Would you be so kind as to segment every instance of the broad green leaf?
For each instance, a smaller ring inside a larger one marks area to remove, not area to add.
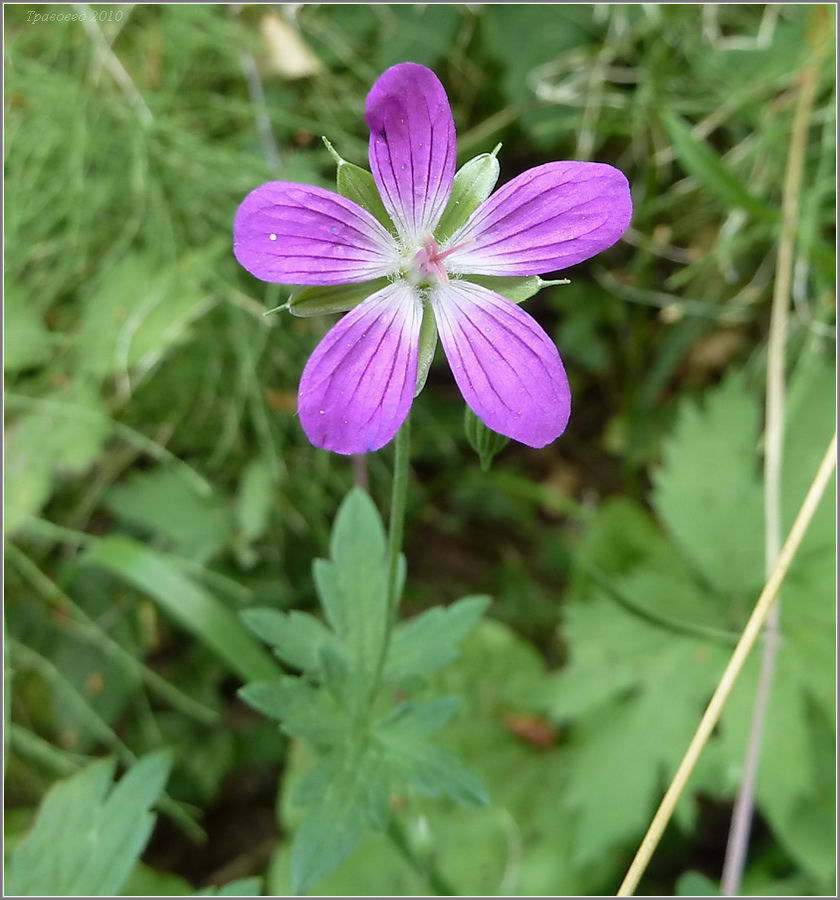
[[[678,878],[676,886],[676,894],[679,896],[720,896],[720,889],[719,884],[701,873],[696,871],[691,870],[685,872]]]
[[[496,153],[498,148],[492,153],[486,153],[475,157],[462,166],[455,175],[450,196],[447,205],[435,230],[435,236],[440,244],[444,242],[468,220],[470,216],[491,194],[498,180],[500,168]]]
[[[828,674],[835,670],[835,650],[836,606],[831,600],[836,594],[836,475],[831,481],[802,542],[781,591],[784,644],[798,673],[800,682],[833,726],[836,719],[836,681]],[[834,366],[813,348],[803,353],[790,379],[786,410],[786,432],[783,459],[783,482],[782,509],[784,534],[791,527],[836,427]]]
[[[54,465],[53,451],[49,444],[43,440],[43,429],[37,420],[28,417],[19,420],[8,426],[6,433],[4,490],[3,507],[5,526],[9,534],[14,534],[29,517],[36,515],[48,500],[52,492]]]
[[[538,276],[494,276],[470,275],[465,279],[504,296],[516,303],[521,303],[533,296],[545,287],[569,284],[569,279],[544,280]]]
[[[27,517],[37,514],[51,496],[54,478],[61,469],[74,473],[83,473],[100,454],[113,429],[113,423],[97,387],[82,377],[40,398],[15,395],[13,402],[23,410],[10,424],[7,433],[4,507],[7,530],[15,531]]]
[[[299,678],[286,677],[264,682],[253,682],[240,689],[239,694],[247,703],[268,717],[280,721],[285,732],[291,736],[302,737],[318,747],[327,747],[341,742],[348,729],[346,712],[329,692],[315,687]]]
[[[829,443],[835,428],[836,390],[833,361],[813,347],[803,352],[790,379],[786,408],[786,429],[783,459],[783,527],[786,534],[792,525]],[[834,547],[836,530],[834,476],[806,534],[799,554],[800,560],[821,549]],[[826,567],[832,570],[829,577],[833,577],[833,564]],[[826,582],[826,589],[832,589],[830,584]]]
[[[677,635],[703,638],[728,647],[734,647],[742,620],[740,606],[731,604],[731,598],[711,591],[701,583],[668,541],[658,533],[648,537],[644,565],[625,573],[608,573],[585,558],[587,553],[578,554],[579,569],[616,604],[655,627]],[[646,513],[639,509],[637,520],[643,529],[654,528]],[[670,603],[666,606],[658,600],[670,589],[673,595]],[[611,512],[614,507],[611,502],[604,507]],[[620,544],[624,539],[620,536],[614,543]]]
[[[294,291],[289,298],[288,304],[291,314],[300,317],[311,317],[345,312],[357,306],[373,294],[387,286],[389,282],[387,278],[381,278],[370,281],[348,284],[324,286],[307,286]]]
[[[338,193],[361,206],[369,212],[389,231],[394,232],[394,225],[384,205],[372,175],[369,171],[346,161],[336,152],[331,144],[326,138],[321,138],[337,165],[336,180]]]
[[[271,462],[266,457],[258,457],[251,460],[244,468],[236,500],[235,517],[238,531],[244,541],[249,543],[260,538],[266,530],[269,521],[271,510],[275,502],[276,476]]]
[[[748,390],[742,375],[731,374],[720,386],[706,393],[700,406],[690,399],[681,403],[676,428],[664,445],[662,467],[654,473],[654,504],[666,528],[684,557],[694,566],[696,574],[724,596],[731,596],[736,603],[746,604],[762,585],[764,572],[763,499],[758,478],[758,420],[760,408],[757,398]]]
[[[9,282],[6,287],[6,299],[4,308],[3,363],[4,372],[9,373],[41,365],[50,359],[56,342],[56,336],[46,328],[41,314],[22,289]]]
[[[9,744],[11,737],[11,716],[12,686],[14,675],[10,655],[6,649],[3,661],[3,725],[4,729],[3,740],[4,755],[3,760],[3,777],[5,778],[8,766],[9,752]],[[8,648],[7,617],[3,615],[3,647]],[[14,546],[10,541],[10,546]]]
[[[194,254],[162,270],[154,258],[140,254],[130,255],[108,272],[98,288],[86,298],[81,323],[76,340],[77,364],[83,372],[100,379],[113,374],[122,375],[136,368],[144,372],[153,366],[171,346],[184,339],[189,325],[210,306],[211,296],[202,283],[206,273],[207,253]]]
[[[43,439],[53,448],[56,464],[77,472],[86,471],[102,452],[104,446],[114,427],[108,408],[97,387],[87,379],[79,379],[47,396],[43,405],[34,407],[31,414],[41,417],[43,427],[46,431]]]
[[[612,574],[621,574],[626,572],[665,544],[662,534],[650,514],[637,503],[623,496],[607,499],[600,507],[596,516],[591,520],[578,549],[578,558],[581,563],[580,571],[588,587],[589,576],[585,574],[593,568]]]
[[[667,556],[652,553],[648,561],[623,575],[610,577],[608,581],[592,580],[587,588],[579,587],[580,595],[589,596],[595,591],[600,604],[573,605],[568,611],[565,622],[574,637],[577,627],[589,629],[589,618],[598,616],[603,634],[602,646],[582,639],[574,648],[574,664],[563,669],[549,682],[551,697],[549,708],[558,719],[567,720],[596,711],[638,682],[640,675],[637,658],[658,655],[671,639],[681,647],[683,641],[708,640],[708,636],[695,630],[699,621],[711,631],[710,621],[725,622],[721,605],[694,583],[686,569],[668,564]],[[635,625],[627,636],[635,642],[624,653],[618,654],[611,648],[620,644],[622,635],[627,628],[627,616],[631,617]],[[733,645],[738,633],[733,633],[729,642],[713,639],[715,658],[721,658]],[[624,603],[617,602],[614,593],[624,599]]]
[[[264,680],[277,676],[278,667],[267,653],[247,633],[235,615],[216,598],[189,578],[170,558],[127,537],[113,536],[102,540],[85,556],[85,561],[104,568],[151,596],[165,612],[215,652],[231,669],[245,680]]]
[[[152,533],[167,538],[179,555],[204,563],[232,538],[232,524],[227,510],[216,496],[199,493],[194,484],[186,479],[178,469],[159,467],[151,470],[137,472],[128,479],[112,488],[105,497],[105,503],[117,517]]]
[[[611,849],[637,838],[660,795],[661,774],[672,775],[732,649],[699,632],[671,627],[673,623],[719,627],[735,635],[744,622],[744,601],[751,606],[758,592],[734,603],[731,592],[710,593],[704,574],[685,567],[640,512],[633,513],[624,501],[604,507],[580,547],[581,572],[575,579],[563,629],[572,652],[567,666],[552,679],[550,707],[557,718],[572,727],[568,766],[570,780],[565,802],[577,813],[575,856],[579,865],[590,864]],[[826,710],[833,706],[833,692],[823,690],[833,671],[832,614],[825,592],[808,581],[804,558],[798,574],[792,570],[781,607],[783,636],[764,746],[758,796],[760,808],[783,843],[815,793],[814,764],[809,763],[814,727],[808,704],[819,694]],[[677,817],[690,824],[694,791],[729,798],[737,788],[757,681],[758,657],[753,655],[736,685],[717,733],[705,751]],[[716,532],[707,532],[708,543],[724,543],[738,538],[721,514]],[[806,863],[815,875],[825,874],[825,855],[813,854]],[[585,575],[594,567],[605,573],[610,587]],[[729,440],[747,440],[733,426],[740,416],[730,417]],[[631,601],[626,606],[615,602],[613,589]],[[732,389],[730,382],[718,389],[718,399]],[[720,467],[725,461],[722,453],[709,459]],[[698,441],[705,439],[699,426],[693,431]]]
[[[625,501],[615,501],[597,515],[578,552],[585,565],[575,579],[564,621],[564,637],[572,651],[566,666],[552,678],[544,692],[549,710],[558,722],[573,726],[567,759],[569,781],[563,801],[576,816],[573,858],[578,866],[592,865],[599,857],[636,836],[645,825],[658,797],[660,773],[673,771],[692,734],[707,699],[725,665],[731,647],[670,628],[637,613],[636,609],[652,612],[658,616],[715,623],[714,614],[702,607],[710,598],[694,581],[689,569],[677,559],[644,513]],[[586,573],[594,568],[605,573],[612,587],[630,602],[624,607]],[[689,795],[677,812],[683,820],[694,812]],[[711,775],[701,768],[693,783],[709,787]],[[722,619],[724,608],[717,602],[711,606]]]
[[[253,877],[234,880],[220,887],[205,888],[195,893],[195,896],[217,896],[252,897],[262,896],[262,879],[259,877]]]
[[[688,173],[694,176],[703,187],[725,204],[726,208],[741,208],[760,220],[774,222],[779,219],[779,211],[751,193],[742,180],[731,172],[726,164],[706,141],[695,136],[686,122],[674,112],[666,111],[663,115],[663,121],[678,158]]]
[[[657,801],[661,774],[673,772],[691,737],[709,695],[724,668],[728,654],[723,647],[702,644],[701,640],[674,636],[616,608],[606,599],[576,605],[568,610],[565,634],[574,651],[569,665],[556,677],[553,710],[560,721],[576,723],[567,755],[568,784],[563,802],[577,814],[573,855],[578,865],[593,864],[611,849],[633,840],[644,828]],[[674,585],[667,584],[656,601],[665,605],[673,594]],[[592,706],[576,695],[582,685],[587,690]],[[649,591],[654,577],[652,572],[643,589]],[[593,679],[606,683],[595,688]]]
[[[822,887],[806,871],[796,870],[786,877],[779,877],[779,851],[774,847],[769,847],[763,854],[752,853],[751,857],[758,857],[748,865],[741,883],[740,895],[747,897],[799,897],[833,893],[833,874],[828,884]]]
[[[397,626],[388,654],[385,669],[385,681],[394,684],[400,684],[435,671],[445,666],[458,656],[459,645],[476,625],[490,603],[489,597],[477,596],[464,598],[447,607],[435,607]]]
[[[54,786],[43,801],[31,832],[12,856],[7,889],[14,894],[48,896],[119,895],[152,831],[155,817],[150,810],[163,790],[171,764],[169,753],[157,752],[140,759],[113,788],[114,760],[103,760],[92,764],[73,777]]]
[[[286,613],[267,608],[254,608],[242,612],[242,618],[245,624],[254,635],[272,646],[275,653],[284,662],[310,674],[317,674],[320,666],[320,651],[322,646],[335,644],[336,640],[335,635],[319,620],[309,614],[299,611],[293,611]]]
[[[419,395],[425,385],[431,365],[434,359],[438,338],[438,332],[435,317],[431,305],[427,303],[424,307],[420,331],[418,353],[417,376],[415,391],[415,397]]]
[[[159,872],[138,861],[122,890],[122,896],[185,896],[194,894],[194,888],[190,883],[180,876],[169,872]]]
[[[783,642],[779,651],[766,723],[757,788],[758,807],[781,844],[806,871],[821,880],[832,877],[835,860],[835,819],[832,803],[827,799],[834,796],[836,776],[833,725],[816,711],[808,695],[808,686],[802,681],[809,664],[794,651],[788,623],[802,615],[795,607],[795,594],[782,601],[782,628]],[[728,760],[736,778],[741,772],[758,677],[759,661],[757,656],[749,661],[747,670],[735,687],[725,710],[720,727],[720,754]],[[833,660],[827,665],[817,665],[826,681],[833,669]]]
[[[389,778],[379,751],[371,742],[363,743],[353,742],[321,759],[297,786],[294,799],[297,804],[307,807],[307,811],[293,839],[292,856],[292,876],[294,893],[303,893],[320,878],[339,866],[358,845],[366,828],[383,831],[388,819]]]

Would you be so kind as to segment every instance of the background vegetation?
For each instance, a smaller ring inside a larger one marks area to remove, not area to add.
[[[288,831],[295,826],[288,791],[308,765],[305,754],[235,694],[245,681],[277,671],[271,656],[241,626],[239,614],[253,605],[281,610],[315,607],[310,561],[325,554],[331,522],[346,490],[363,474],[346,459],[311,448],[295,419],[296,380],[328,322],[263,314],[286,298],[236,266],[230,236],[237,204],[255,186],[272,177],[332,186],[335,168],[319,137],[325,133],[346,159],[365,165],[367,136],[361,112],[367,89],[385,67],[407,59],[434,67],[449,90],[459,131],[460,160],[502,143],[502,180],[549,159],[600,159],[628,175],[634,194],[634,222],[623,243],[570,273],[571,285],[546,289],[528,308],[557,340],[572,381],[575,408],[568,433],[540,452],[511,444],[485,474],[464,438],[462,401],[440,357],[415,408],[408,522],[406,616],[470,593],[493,598],[459,658],[432,681],[435,691],[463,694],[461,709],[442,735],[482,778],[492,802],[485,810],[397,795],[391,799],[410,846],[375,837],[315,890],[348,894],[426,893],[437,876],[459,894],[596,894],[613,892],[764,581],[761,470],[764,365],[782,186],[799,77],[833,27],[833,10],[805,5],[90,6],[104,21],[29,21],[27,7],[6,7],[6,414],[7,837],[11,852],[27,831],[49,785],[108,754],[125,767],[144,757],[106,800],[112,762],[86,769],[84,783],[52,793],[59,829],[28,854],[41,861],[53,853],[59,882],[28,885],[31,894],[62,883],[61,866],[93,834],[102,855],[128,860],[111,880],[73,883],[78,892],[175,894],[252,877],[233,892],[288,892]],[[759,805],[745,891],[757,894],[832,893],[834,880],[834,511],[824,502],[784,589],[783,637],[757,796]],[[788,425],[785,439],[784,528],[789,527],[833,430],[835,97],[832,58],[823,58],[811,113],[788,338]],[[714,893],[739,778],[756,665],[744,677],[642,887],[646,894]],[[152,833],[142,860],[112,827],[117,806]],[[370,489],[381,510],[390,487],[388,450],[366,460]],[[166,785],[153,833],[141,777],[153,797]]]

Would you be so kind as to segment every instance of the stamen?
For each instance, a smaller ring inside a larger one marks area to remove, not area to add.
[[[437,260],[443,260],[455,252],[469,245],[472,241],[470,240],[454,246],[444,251],[439,251],[436,255]]]

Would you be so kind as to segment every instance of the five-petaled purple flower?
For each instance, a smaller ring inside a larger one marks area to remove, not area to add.
[[[388,69],[375,83],[366,101],[366,120],[370,130],[369,157],[373,176],[396,231],[396,238],[363,207],[329,190],[279,181],[267,183],[250,193],[239,207],[234,224],[234,252],[241,265],[263,281],[300,285],[336,285],[388,277],[388,282],[344,316],[323,339],[306,364],[300,383],[298,409],[303,428],[313,445],[344,454],[376,451],[391,440],[408,414],[415,391],[421,322],[426,304],[432,311],[445,352],[465,401],[489,428],[530,446],[542,448],[566,429],[572,397],[558,350],[533,318],[504,296],[469,280],[471,276],[527,276],[552,272],[578,263],[613,245],[626,230],[632,213],[628,182],[619,170],[601,163],[555,162],[537,166],[513,179],[483,202],[463,225],[439,245],[434,234],[451,192],[455,170],[456,140],[454,123],[446,92],[432,70],[408,62]]]

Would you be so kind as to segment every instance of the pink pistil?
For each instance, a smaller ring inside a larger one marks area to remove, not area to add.
[[[464,245],[454,246],[444,251],[440,250],[436,241],[432,236],[427,236],[424,241],[422,249],[418,251],[413,260],[413,264],[421,274],[431,276],[441,283],[449,283],[449,278],[443,260]]]

